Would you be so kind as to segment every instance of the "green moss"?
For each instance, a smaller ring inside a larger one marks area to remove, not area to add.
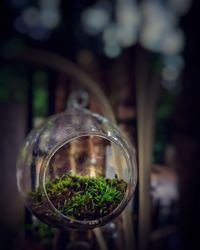
[[[55,207],[57,209],[64,215],[73,219],[82,220],[94,220],[102,217],[107,215],[113,211],[119,204],[123,198],[128,184],[124,181],[116,177],[112,179],[101,176],[96,177],[84,176],[73,175],[70,173],[64,175],[46,183],[46,190],[49,198]],[[40,188],[36,191],[31,193],[31,195],[35,210],[37,207],[37,212],[41,215],[42,211],[46,213],[45,206],[45,200],[41,193]]]

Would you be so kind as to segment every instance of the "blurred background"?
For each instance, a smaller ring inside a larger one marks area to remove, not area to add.
[[[18,192],[16,182],[16,161],[20,146],[28,132],[43,121],[50,115],[64,111],[70,94],[81,86],[75,78],[81,76],[71,75],[70,68],[63,72],[61,61],[56,62],[53,53],[62,57],[76,65],[78,75],[81,69],[97,83],[108,99],[120,127],[128,136],[138,151],[139,170],[146,169],[144,185],[150,200],[147,223],[141,224],[141,209],[140,194],[142,190],[140,179],[131,207],[132,224],[134,229],[134,249],[140,249],[141,229],[148,232],[148,243],[146,248],[151,250],[200,249],[199,235],[200,211],[199,189],[200,185],[200,138],[199,127],[200,99],[199,92],[200,66],[199,62],[200,50],[200,36],[198,24],[200,7],[200,2],[196,0],[77,0],[70,1],[54,0],[1,0],[0,7],[0,140],[0,249],[34,249],[103,249],[99,242],[104,241],[107,249],[125,249],[128,240],[123,233],[124,228],[119,220],[112,222],[101,228],[102,239],[98,239],[92,231],[75,232],[52,229],[36,220],[25,208]],[[90,94],[88,108],[98,112],[99,104],[94,97]]]

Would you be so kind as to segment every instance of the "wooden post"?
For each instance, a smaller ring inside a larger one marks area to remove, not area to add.
[[[137,64],[136,82],[137,122],[138,151],[139,181],[139,217],[138,244],[139,250],[144,250],[148,249],[149,239],[151,227],[151,213],[150,190],[150,184],[151,162],[152,153],[153,149],[154,127],[154,114],[155,106],[157,98],[159,82],[159,74],[155,72],[150,72],[150,68],[151,56],[150,52],[145,51],[140,48],[139,50]],[[151,73],[151,78],[149,77],[150,73]]]

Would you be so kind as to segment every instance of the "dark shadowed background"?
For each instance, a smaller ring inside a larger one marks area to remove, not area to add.
[[[107,97],[112,107],[119,126],[125,131],[137,149],[141,150],[137,136],[141,124],[152,126],[152,132],[144,140],[149,141],[152,133],[154,139],[151,156],[150,177],[149,196],[151,200],[150,218],[151,222],[148,249],[177,250],[195,250],[200,249],[199,227],[200,219],[200,129],[200,62],[200,43],[199,20],[200,2],[196,0],[82,0],[3,0],[0,4],[0,170],[0,249],[100,249],[95,237],[91,232],[77,233],[54,230],[35,220],[25,208],[17,189],[16,178],[16,161],[20,146],[28,132],[47,117],[64,110],[70,93],[77,89],[79,85],[59,69],[60,65],[56,68],[49,66],[55,60],[39,53],[45,51],[57,54],[74,63],[96,81]],[[102,229],[108,249],[123,249],[121,235],[113,223]],[[139,246],[139,190],[136,190],[132,214],[132,220],[137,246]],[[98,104],[93,96],[90,96],[90,109],[98,112]],[[138,123],[139,111],[143,104],[145,117]],[[150,105],[146,105],[142,102],[142,93],[147,94]],[[30,58],[33,53],[38,60],[34,64]]]

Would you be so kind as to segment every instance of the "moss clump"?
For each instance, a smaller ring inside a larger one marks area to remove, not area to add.
[[[95,220],[107,215],[111,213],[119,204],[123,198],[128,184],[124,181],[116,177],[112,179],[101,176],[96,177],[84,176],[73,175],[69,173],[50,181],[46,185],[46,190],[49,198],[57,210],[58,210],[64,215],[72,219],[81,220]],[[31,197],[32,203],[34,203],[33,208],[38,215],[42,216],[42,213],[47,212],[45,209],[45,203],[47,202],[42,195],[40,189],[39,189],[31,193]]]

